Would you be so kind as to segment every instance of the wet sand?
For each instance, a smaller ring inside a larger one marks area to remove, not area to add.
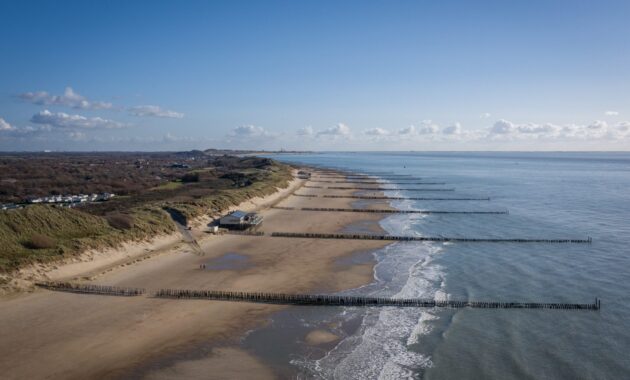
[[[0,370],[6,379],[64,378],[68,379],[103,378],[244,378],[272,378],[278,376],[256,358],[239,348],[239,340],[247,331],[264,325],[271,313],[281,310],[286,306],[226,302],[154,299],[149,297],[129,298],[62,293],[39,290],[34,293],[0,301]],[[202,225],[193,230],[205,255],[197,256],[184,244],[179,244],[163,253],[113,268],[102,274],[94,276],[95,270],[91,264],[92,282],[120,286],[143,287],[149,289],[168,288],[213,289],[290,292],[330,292],[357,287],[372,281],[373,261],[361,260],[355,263],[350,258],[342,265],[338,264],[341,259],[386,246],[387,242],[371,241],[345,241],[225,235],[214,236],[203,233]],[[292,210],[264,209],[262,213],[264,221],[261,231],[337,232],[358,227],[376,232],[381,215],[354,213],[303,212]],[[351,200],[288,196],[279,205],[293,207],[351,207]],[[225,265],[208,271],[208,264],[234,253],[247,265]],[[191,359],[190,350],[210,343],[211,348]],[[299,193],[330,194],[333,190],[302,188]],[[376,201],[370,207],[387,207],[386,203]],[[334,194],[353,194],[347,190],[334,190]],[[267,202],[262,201],[258,205],[268,206]]]

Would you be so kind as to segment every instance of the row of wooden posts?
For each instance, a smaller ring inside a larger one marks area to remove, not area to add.
[[[380,175],[374,174],[352,175],[347,175],[340,174],[336,175],[317,175],[317,178],[336,179],[336,178],[357,179],[372,178],[376,177],[384,179],[395,178],[419,178],[412,175],[406,174],[386,174]]]
[[[107,295],[120,296],[139,296],[146,293],[145,289],[141,288],[123,287],[119,287],[106,285],[88,284],[84,284],[68,282],[37,282],[35,286],[52,290],[76,293]]]
[[[552,243],[559,244],[563,243],[570,244],[588,244],[592,243],[592,238],[588,237],[585,239],[552,239],[530,238],[473,238],[433,236],[411,236],[389,235],[365,234],[324,233],[286,232],[272,232],[268,234],[262,231],[228,231],[226,234],[254,236],[265,236],[287,238],[327,239],[354,240],[370,240],[393,241],[412,241],[435,242],[458,242],[487,243]]]
[[[225,234],[234,235],[257,236],[263,236],[266,234],[262,231],[252,230],[228,230],[224,232]]]
[[[452,191],[456,190],[453,188],[425,188],[421,189],[417,188],[394,188],[372,187],[354,187],[334,186],[330,186],[326,187],[309,185],[303,185],[304,188],[322,189],[341,190],[352,190],[375,191],[388,191],[401,190],[415,192],[433,192]]]
[[[412,307],[473,308],[509,309],[513,308],[524,309],[550,309],[573,310],[600,310],[600,300],[596,298],[594,304],[566,303],[511,302],[438,300],[428,299],[406,298],[365,297],[355,296],[321,295],[253,292],[228,291],[167,289],[159,289],[153,296],[160,298],[220,300],[221,301],[237,301],[293,305],[332,306],[349,306]]]
[[[308,182],[317,183],[325,183],[348,184],[380,184],[384,185],[395,184],[418,185],[445,185],[445,182],[412,182],[390,181],[385,182],[381,181],[360,181],[356,180],[350,181],[333,181],[311,180]]]
[[[408,298],[393,298],[328,295],[292,294],[281,293],[228,291],[172,289],[160,289],[150,294],[154,297],[159,298],[182,299],[199,299],[229,301],[237,301],[295,305],[330,306],[370,306],[411,307],[476,308],[485,308],[504,309],[508,308],[533,309],[595,310],[599,310],[601,305],[600,300],[596,298],[594,304],[564,303],[539,303],[517,302],[471,301],[439,300]],[[35,285],[49,290],[85,294],[121,296],[138,296],[146,294],[146,290],[142,288],[121,287],[65,282],[39,282]]]
[[[337,195],[323,195],[322,198],[336,198],[359,199],[368,199],[391,200],[426,200],[449,201],[489,201],[491,197],[481,198],[465,197],[461,198],[457,198],[451,197],[447,198],[439,197],[399,197],[377,196],[373,196]]]
[[[370,209],[348,208],[322,208],[302,207],[302,208],[278,206],[273,206],[272,209],[309,211],[332,212],[347,212],[370,213],[380,213],[403,214],[508,214],[508,211],[452,211],[430,210],[407,210],[385,209]]]
[[[356,187],[334,186],[329,186],[325,189],[338,190],[352,190],[375,191],[388,191],[401,190],[413,192],[433,192],[452,191],[456,190],[453,188],[395,188],[373,187]]]
[[[414,236],[379,235],[373,234],[354,234],[332,233],[315,233],[293,232],[272,232],[271,237],[300,238],[329,239],[371,240],[398,241],[420,241],[443,242],[488,242],[493,243],[497,242],[520,243],[564,243],[587,244],[592,243],[592,238],[582,239],[538,239],[508,238],[468,238],[446,237]]]
[[[426,197],[400,197],[378,196],[367,196],[345,195],[323,195],[322,198],[354,199],[362,199],[385,200],[419,200],[442,201],[488,201],[491,199],[489,197],[483,198],[473,198],[469,197],[459,198]],[[321,196],[314,194],[306,194],[294,193],[293,196],[306,197],[311,197],[315,198]]]

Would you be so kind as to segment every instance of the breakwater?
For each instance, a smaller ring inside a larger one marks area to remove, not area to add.
[[[377,175],[379,176],[373,175],[339,175],[335,176],[325,175],[318,175],[317,178],[336,179],[373,179],[377,177],[381,179],[397,179],[410,178],[412,177],[416,179],[421,179],[410,175]]]
[[[480,301],[434,300],[429,299],[366,297],[326,295],[295,294],[260,292],[220,291],[212,290],[160,289],[151,294],[157,298],[180,299],[195,299],[265,303],[289,305],[318,306],[346,306],[369,307],[418,307],[429,308],[433,307],[450,308],[479,308],[502,309],[551,309],[574,310],[599,310],[602,302],[596,298],[594,303],[590,304],[578,303],[550,303],[528,302]],[[36,282],[38,287],[54,291],[99,295],[130,296],[138,296],[146,294],[145,289],[88,284],[81,284],[66,282],[51,282]]]
[[[417,191],[428,191],[432,192],[443,191],[455,191],[455,188],[438,188],[428,189],[406,188],[393,188],[371,187],[351,187],[333,186],[329,186],[325,189],[338,190],[358,190],[377,191],[392,190]],[[321,188],[323,187],[309,186],[303,186],[309,188]]]
[[[382,184],[387,185],[391,184],[414,185],[445,185],[445,182],[412,182],[390,181],[385,182],[381,181],[333,181],[309,180],[309,182],[318,183],[325,183],[348,184],[356,184],[360,185],[364,184],[368,185],[377,184]]]
[[[51,281],[49,282],[37,282],[35,285],[39,287],[51,290],[75,293],[90,294],[102,295],[119,296],[137,296],[145,294],[145,289],[141,288],[122,287],[110,286],[106,285],[84,284],[65,282],[57,282]]]
[[[196,299],[226,301],[232,301],[309,306],[345,306],[368,307],[401,307],[432,308],[436,307],[445,308],[473,308],[496,309],[548,309],[571,310],[599,310],[602,302],[596,298],[594,303],[590,304],[582,303],[556,303],[522,302],[479,301],[435,300],[431,299],[364,297],[328,295],[294,294],[276,293],[203,290],[160,289],[154,293],[154,297],[176,299]]]
[[[561,243],[584,244],[588,244],[592,243],[592,238],[580,239],[533,239],[511,238],[469,238],[447,237],[411,236],[377,235],[373,234],[349,234],[327,233],[312,233],[290,232],[272,232],[271,237],[300,238],[329,239],[370,240],[401,241],[419,241],[442,242],[477,242],[500,243]]]
[[[310,211],[333,212],[348,212],[371,213],[380,213],[403,214],[508,214],[508,211],[452,211],[430,210],[412,210],[380,209],[365,209],[343,208],[318,208],[306,207],[300,208],[292,207],[274,206],[273,209],[291,210]]]
[[[224,234],[233,235],[258,236],[263,236],[265,235],[263,231],[249,230],[228,230],[224,232]]]
[[[443,201],[488,201],[491,199],[489,197],[483,198],[472,198],[468,197],[462,198],[451,198],[429,197],[398,197],[376,196],[365,196],[343,195],[323,195],[322,198],[333,198],[356,199],[366,199],[389,200],[420,200]],[[298,195],[297,193],[293,195]]]

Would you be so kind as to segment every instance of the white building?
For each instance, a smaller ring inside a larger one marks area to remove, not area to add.
[[[219,222],[220,226],[225,228],[232,229],[246,229],[260,225],[262,222],[262,216],[256,213],[248,213],[243,211],[237,210],[221,218]]]

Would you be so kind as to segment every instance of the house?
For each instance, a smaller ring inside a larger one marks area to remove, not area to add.
[[[0,210],[9,210],[18,209],[23,208],[21,207],[23,206],[12,203],[8,203],[10,204],[1,204],[0,206]]]
[[[242,230],[257,226],[262,223],[262,216],[256,213],[248,213],[243,211],[237,210],[223,217],[219,221],[219,225],[224,228],[233,229],[238,229]]]
[[[310,172],[302,171],[298,171],[298,178],[303,179],[309,179],[311,178],[311,174]]]

